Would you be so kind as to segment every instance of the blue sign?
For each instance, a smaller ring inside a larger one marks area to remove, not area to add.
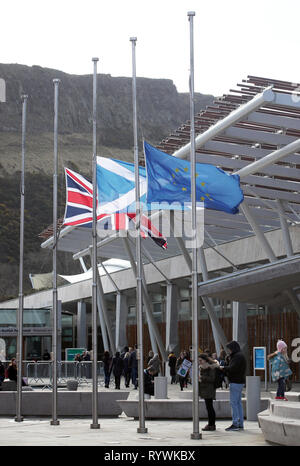
[[[265,357],[266,352],[266,348],[264,347],[254,347],[253,349],[254,355],[253,353],[254,359],[254,370],[258,369],[265,370],[265,365],[266,355]]]

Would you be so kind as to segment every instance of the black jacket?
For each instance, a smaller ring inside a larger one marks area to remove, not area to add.
[[[145,368],[144,373],[144,392],[145,394],[154,395],[154,383],[153,378]]]
[[[229,383],[245,384],[246,380],[246,374],[247,364],[246,359],[243,353],[241,352],[239,344],[235,341],[232,341],[226,346],[233,351],[229,356],[227,365],[225,365],[224,369],[225,375],[228,377]]]
[[[110,372],[112,371],[114,375],[114,376],[119,377],[121,376],[123,372],[123,368],[124,364],[123,363],[123,359],[120,358],[120,356],[116,356],[118,357],[114,357],[112,361],[112,365],[110,371]]]

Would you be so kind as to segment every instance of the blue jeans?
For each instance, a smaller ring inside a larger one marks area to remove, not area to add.
[[[244,384],[231,383],[229,384],[230,390],[230,402],[232,413],[232,421],[233,425],[241,427],[243,427],[244,417],[243,413],[242,398],[242,390],[244,386]]]

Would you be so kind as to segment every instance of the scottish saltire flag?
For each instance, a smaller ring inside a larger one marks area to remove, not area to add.
[[[190,162],[185,160],[180,159],[165,153],[144,142],[144,150],[146,163],[147,179],[147,204],[173,203],[185,205],[191,204],[191,179]],[[208,164],[196,163],[196,201],[204,204],[205,208],[227,212],[233,214],[238,213],[238,206],[244,199],[242,191],[240,187],[240,180],[238,175],[231,175],[212,165]]]
[[[110,213],[119,212],[136,213],[135,200],[135,181],[134,164],[122,161],[101,157],[97,156],[97,173],[98,205],[97,213]],[[139,167],[140,189],[140,202],[144,204],[146,203],[146,193],[147,189],[146,172],[145,167]]]
[[[66,190],[66,205],[63,225],[74,225],[91,227],[93,219],[93,185],[82,176],[72,170],[65,168]],[[111,214],[107,213],[100,213],[99,204],[97,199],[97,228],[105,230],[112,230],[117,231],[134,229],[135,220],[136,216],[135,213],[119,212],[115,212]],[[168,248],[166,238],[156,228],[151,222],[147,216],[143,214],[141,217],[141,227],[140,232],[142,237],[151,237],[155,243],[164,249]]]

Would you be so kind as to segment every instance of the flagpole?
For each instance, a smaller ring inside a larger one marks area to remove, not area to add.
[[[136,250],[137,272],[136,280],[137,280],[136,306],[137,326],[138,364],[138,377],[139,381],[138,385],[139,389],[139,426],[136,431],[139,433],[146,433],[149,431],[145,426],[145,415],[144,392],[144,365],[143,340],[142,293],[142,264],[141,247],[140,224],[141,217],[140,206],[139,164],[138,153],[137,121],[136,88],[136,61],[135,50],[137,38],[132,36],[130,40],[132,44],[132,78],[133,122],[134,144],[134,155],[135,177],[135,190],[136,212]]]
[[[20,253],[19,276],[19,298],[18,321],[18,331],[17,354],[17,365],[18,369],[17,386],[17,400],[15,421],[20,422],[24,420],[21,414],[22,408],[22,372],[23,350],[23,314],[24,306],[23,283],[23,274],[24,252],[24,216],[25,194],[25,153],[26,131],[26,123],[27,103],[28,95],[21,95],[22,103],[22,152],[21,179],[20,194],[21,198],[20,221]]]
[[[198,356],[198,349],[199,345],[198,340],[198,283],[197,250],[197,232],[196,189],[196,167],[195,144],[195,132],[194,109],[194,41],[193,18],[195,16],[195,12],[190,11],[188,14],[190,25],[190,134],[191,146],[190,150],[191,172],[192,222],[192,230],[194,237],[194,244],[192,250],[192,321],[192,351],[193,369],[192,373],[193,393],[193,432],[191,435],[191,439],[201,439],[202,437],[201,433],[199,433],[199,398],[198,375],[199,371]]]
[[[54,163],[53,186],[53,310],[52,321],[53,325],[52,332],[52,419],[50,423],[52,425],[59,425],[60,423],[57,417],[57,350],[58,316],[57,284],[57,183],[58,161],[58,100],[60,79],[53,79],[54,89]]]
[[[94,66],[93,73],[93,159],[92,163],[93,199],[93,212],[92,235],[92,242],[93,246],[92,251],[92,311],[92,352],[93,356],[92,361],[92,422],[90,426],[91,429],[99,429],[100,425],[98,422],[98,391],[97,368],[97,272],[98,274],[97,267],[97,174],[96,170],[97,166],[97,66],[98,58],[92,58]]]

